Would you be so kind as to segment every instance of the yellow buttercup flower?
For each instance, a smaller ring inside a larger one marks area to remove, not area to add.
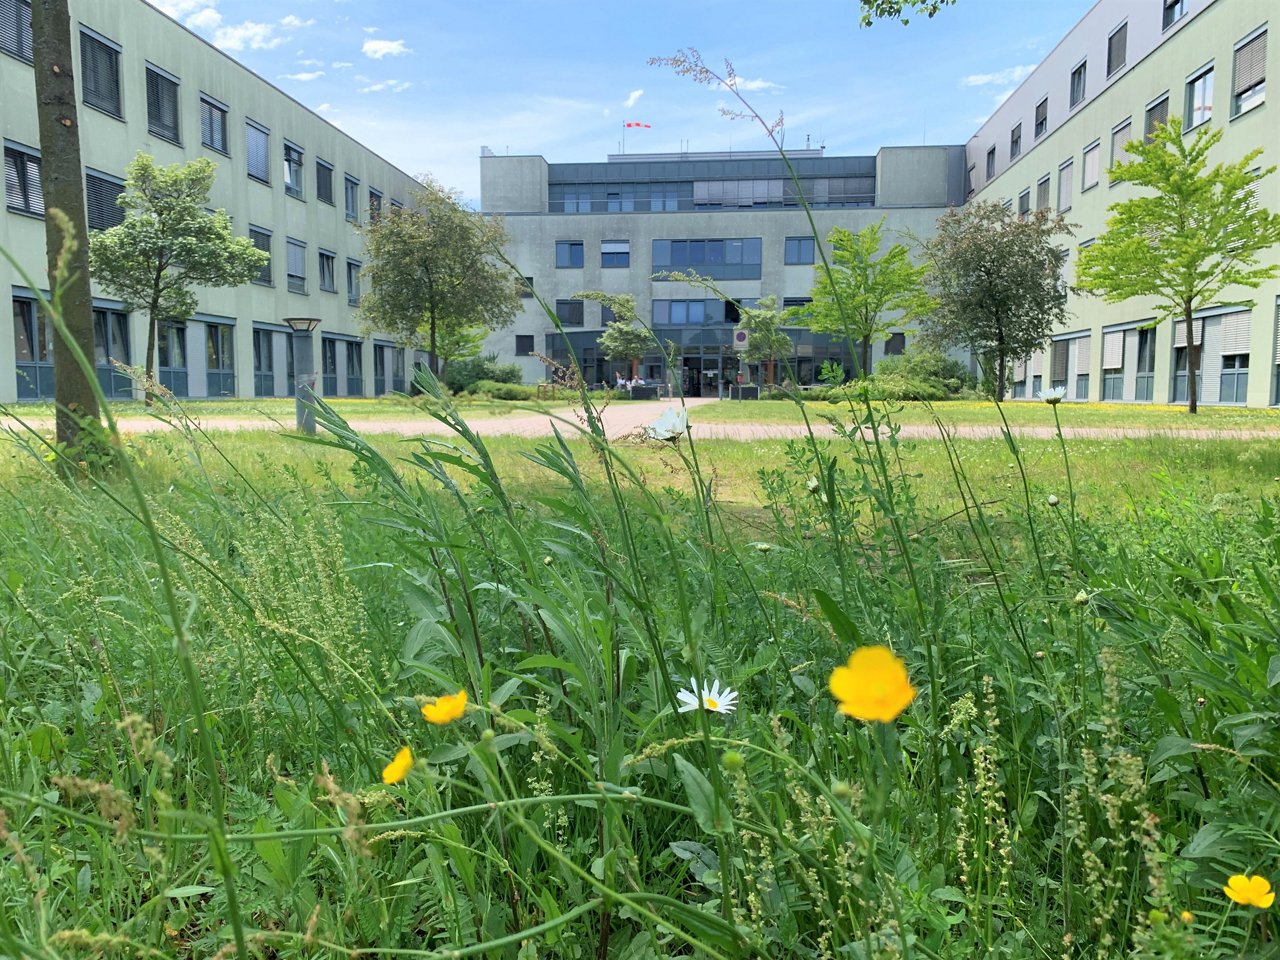
[[[896,719],[915,698],[917,691],[910,683],[904,662],[885,646],[863,646],[854,651],[846,665],[834,669],[829,680],[830,691],[839,702],[838,708],[840,712],[864,721],[888,723]]]
[[[433,703],[424,704],[421,709],[422,715],[428,722],[439,725],[447,724],[460,717],[464,714],[467,702],[467,695],[465,690],[460,690],[455,694],[442,696],[435,699]]]
[[[1241,905],[1267,909],[1271,907],[1275,899],[1275,894],[1269,881],[1260,875],[1246,876],[1242,874],[1230,877],[1224,889],[1225,894],[1233,901]]]
[[[1181,920],[1186,923],[1191,923],[1195,918],[1194,914],[1191,911],[1183,910],[1180,915]]]
[[[391,785],[398,783],[406,777],[412,767],[413,759],[410,749],[406,746],[401,748],[394,758],[383,770],[382,777],[384,784]]]

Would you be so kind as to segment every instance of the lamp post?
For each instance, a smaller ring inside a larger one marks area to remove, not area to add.
[[[293,351],[295,372],[296,426],[300,432],[310,435],[315,435],[315,420],[312,406],[315,396],[314,388],[316,377],[312,334],[321,321],[317,318],[301,317],[293,317],[284,319],[291,329],[291,346]]]

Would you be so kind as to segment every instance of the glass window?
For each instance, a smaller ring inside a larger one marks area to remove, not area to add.
[[[1010,150],[1009,155],[1011,161],[1021,154],[1021,122],[1013,127],[1010,136]]]
[[[1213,80],[1213,69],[1210,67],[1188,81],[1186,88],[1186,100],[1184,126],[1188,129],[1208,121],[1212,118]]]
[[[1130,158],[1124,148],[1131,139],[1131,122],[1127,120],[1113,130],[1112,139],[1112,165],[1125,162]]]
[[[987,152],[986,157],[986,171],[985,175],[988,182],[995,177],[996,157],[996,149],[993,145]]]
[[[1167,96],[1148,107],[1145,114],[1144,134],[1146,143],[1152,143],[1156,129],[1166,123],[1168,119],[1169,100]]]
[[[86,198],[87,225],[89,229],[108,229],[123,222],[124,212],[116,201],[124,188],[123,181],[96,172],[86,172],[85,194]]]
[[[1187,8],[1187,0],[1164,0],[1164,5],[1162,23],[1162,28],[1166,29],[1179,20],[1185,15]]]
[[[884,352],[886,356],[901,355],[905,352],[905,333],[901,332],[893,332],[889,337],[885,344]]]
[[[784,252],[784,263],[798,265],[813,264],[815,260],[815,242],[813,237],[789,237],[785,239]]]
[[[1085,99],[1086,91],[1086,77],[1087,63],[1082,63],[1072,71],[1070,79],[1070,107],[1075,106]]]
[[[1240,45],[1234,50],[1233,67],[1232,117],[1254,108],[1265,101],[1265,84],[1267,45],[1267,32],[1263,31]]]
[[[319,254],[319,287],[323,292],[337,292],[335,270],[336,254],[321,250]]]
[[[269,132],[267,128],[247,120],[245,129],[246,143],[246,160],[248,176],[263,183],[270,184]]]
[[[17,362],[51,362],[53,338],[50,321],[41,322],[36,310],[34,301],[14,298],[12,302],[14,323],[16,356]]]
[[[1072,205],[1072,192],[1074,176],[1074,162],[1068,162],[1059,169],[1058,194],[1058,211],[1063,212],[1069,210]]]
[[[1019,195],[1018,202],[1018,214],[1021,219],[1025,219],[1029,215],[1030,209],[1030,189],[1024,191]]]
[[[232,370],[234,365],[233,327],[225,324],[206,324],[207,364],[209,370]]]
[[[298,198],[303,198],[303,152],[301,148],[286,141],[284,145],[284,181],[285,191],[288,195]]]
[[[359,186],[359,180],[347,175],[344,180],[344,202],[346,219],[358,223],[359,215],[358,190]]]
[[[93,313],[95,364],[99,366],[109,366],[113,360],[126,365],[130,360],[127,315],[121,312],[94,308]]]
[[[43,217],[45,211],[42,190],[39,153],[25,149],[20,150],[5,145],[4,152],[6,206],[9,211]]]
[[[306,246],[303,242],[288,238],[286,242],[287,262],[287,278],[288,290],[293,293],[306,294],[306,271],[305,267],[306,255]]]
[[[249,238],[256,248],[271,255],[271,232],[250,226],[249,231]],[[271,260],[268,259],[253,282],[268,285],[273,283]]]
[[[186,358],[186,346],[185,339],[186,327],[184,323],[170,320],[160,322],[158,329],[158,364],[160,368],[179,369],[185,369],[187,365]]]
[[[565,299],[556,301],[556,315],[562,326],[574,326],[579,327],[584,326],[584,304],[582,300]]]
[[[201,137],[202,145],[224,154],[227,154],[227,108],[221,104],[209,98],[201,96]]]
[[[1037,182],[1036,195],[1036,210],[1042,210],[1048,209],[1050,204],[1050,178],[1047,176]]]
[[[361,296],[360,281],[361,263],[354,260],[347,260],[347,277],[348,299],[349,304],[354,305],[358,305]]]
[[[1044,98],[1036,107],[1035,112],[1035,117],[1034,138],[1038,139],[1047,132],[1048,98]]]
[[[81,35],[81,77],[82,95],[84,103],[118,118],[122,118],[119,65],[120,49],[82,30]]]
[[[0,49],[9,54],[30,63],[33,59],[32,7],[31,0],[0,0]]]
[[[1125,65],[1127,54],[1127,22],[1116,29],[1110,36],[1108,42],[1107,76],[1109,77]]]
[[[1100,144],[1096,143],[1086,149],[1083,155],[1083,172],[1082,185],[1083,189],[1087,189],[1098,184],[1100,172]]]
[[[369,206],[369,213],[371,221],[376,221],[380,216],[382,211],[383,197],[382,193],[370,187],[368,196]]]
[[[556,241],[556,268],[569,269],[582,268],[584,264],[584,243],[580,241]]]
[[[515,340],[515,356],[531,356],[534,350],[534,343],[535,339],[534,335],[516,335]]]
[[[625,268],[630,266],[629,241],[601,241],[601,268]]]
[[[146,83],[148,122],[148,129],[152,134],[175,143],[179,143],[178,84],[174,78],[149,65],[146,69]]]
[[[316,165],[316,196],[320,201],[330,204],[334,203],[333,186],[333,167],[324,161],[317,158]]]

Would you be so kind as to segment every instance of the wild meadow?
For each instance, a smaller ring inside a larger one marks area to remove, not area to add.
[[[878,407],[831,407],[838,432],[770,443],[608,442],[590,406],[546,441],[483,441],[442,395],[434,408],[452,436],[411,442],[361,437],[326,407],[316,441],[183,432],[117,441],[117,469],[61,480],[36,436],[4,441],[0,543],[0,955],[43,958],[115,957],[894,958],[1237,958],[1276,954],[1269,881],[1280,875],[1280,520],[1271,475],[1280,476],[1280,453],[1264,442],[942,441],[906,442]]]

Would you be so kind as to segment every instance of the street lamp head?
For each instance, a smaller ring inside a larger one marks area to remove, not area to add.
[[[294,333],[312,333],[320,323],[320,319],[308,317],[289,317],[284,319]]]

